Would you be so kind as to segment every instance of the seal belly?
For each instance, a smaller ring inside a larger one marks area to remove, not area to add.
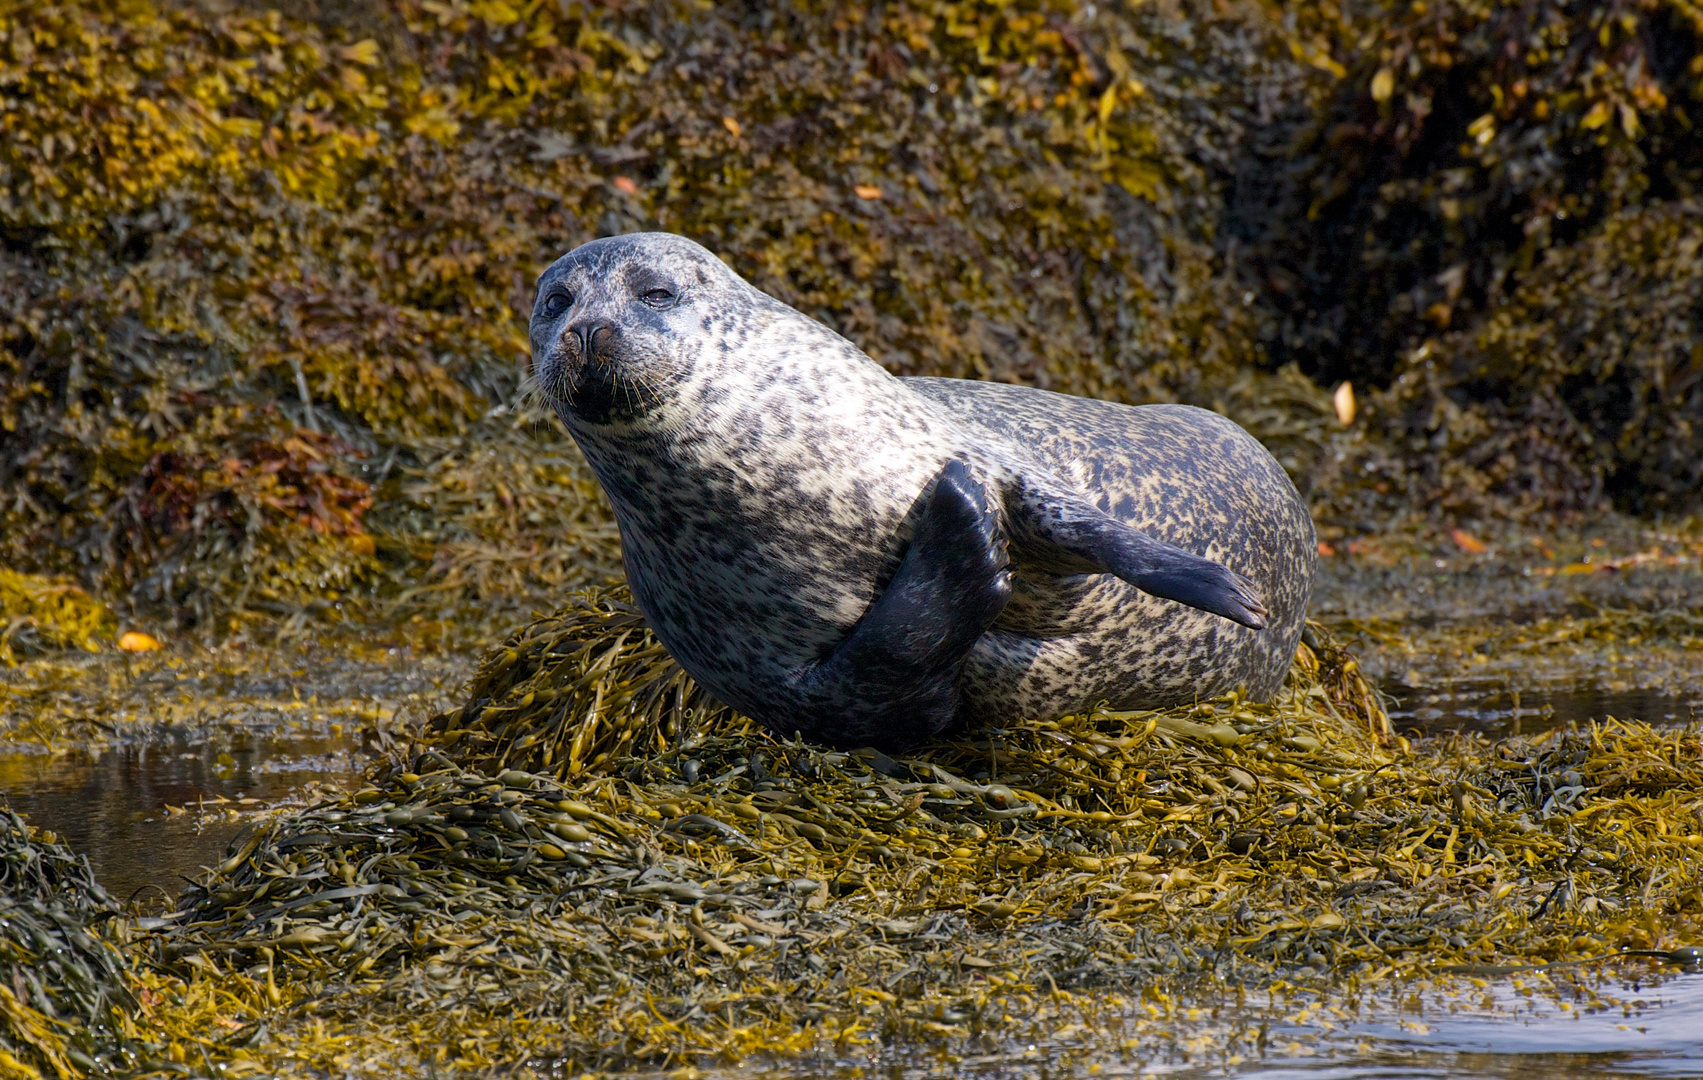
[[[720,422],[711,431],[700,425],[635,437],[608,431],[574,432],[615,507],[627,577],[639,607],[672,655],[716,695],[750,713],[790,719],[797,698],[789,679],[828,656],[851,632],[894,575],[908,547],[908,523],[939,468],[951,457],[950,425],[925,401],[912,408],[898,381],[872,364],[843,372],[831,368],[807,377],[771,364],[736,399],[722,402]],[[717,382],[683,379],[673,392],[684,400],[725,391]],[[890,397],[907,411],[884,407]]]
[[[1013,547],[1013,598],[1004,615],[974,648],[965,672],[966,720],[1004,721],[1072,712],[1106,701],[1116,709],[1164,707],[1241,689],[1259,700],[1276,696],[1293,657],[1314,583],[1316,543],[1307,509],[1277,461],[1246,431],[1217,414],[1181,405],[1130,406],[1075,398],[1023,386],[916,377],[906,385],[950,409],[958,425],[1022,456],[1008,469],[1043,468],[1112,517],[1163,542],[1220,563],[1253,581],[1269,609],[1268,627],[1257,631],[1174,602],[1153,597],[1112,576],[1042,574]]]

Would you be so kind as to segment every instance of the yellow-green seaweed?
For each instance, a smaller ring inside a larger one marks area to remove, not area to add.
[[[463,729],[427,724],[417,748],[352,795],[258,824],[154,935],[152,980],[253,987],[245,1032],[264,1022],[278,1043],[245,1045],[264,1067],[321,1068],[347,1048],[395,1038],[428,1061],[468,1068],[543,1054],[575,1068],[786,1057],[869,1032],[969,1049],[1082,1018],[1131,979],[1261,986],[1314,977],[1364,985],[1462,970],[1486,973],[1637,949],[1661,953],[1696,938],[1703,915],[1703,781],[1700,733],[1617,721],[1493,743],[1467,736],[1411,744],[1382,734],[1380,703],[1328,635],[1314,627],[1279,702],[1265,706],[1230,698],[1161,713],[1088,715],[964,734],[894,758],[778,740],[696,695],[662,655],[647,655],[629,607],[609,594],[587,594],[488,655]],[[542,737],[526,747],[445,732],[494,730],[502,721]],[[576,686],[567,720],[533,686]],[[575,776],[568,754],[579,724],[589,731]]]
[[[52,650],[76,649],[93,652],[109,645],[117,622],[108,608],[70,578],[28,574],[0,566],[0,646],[0,663],[14,664],[19,654],[27,655]]]

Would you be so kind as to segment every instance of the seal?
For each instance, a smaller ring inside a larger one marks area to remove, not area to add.
[[[529,330],[535,381],[589,461],[614,507],[628,580],[639,608],[680,666],[715,695],[772,730],[847,746],[904,747],[955,726],[1043,719],[1106,705],[1119,709],[1164,707],[1237,690],[1267,700],[1280,689],[1300,636],[1315,573],[1316,543],[1309,514],[1282,468],[1253,437],[1219,414],[1180,405],[1123,406],[1006,384],[893,376],[829,328],[757,290],[700,245],[672,234],[640,233],[591,241],[566,254],[541,274]]]

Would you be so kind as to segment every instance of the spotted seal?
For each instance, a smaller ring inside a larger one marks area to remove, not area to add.
[[[700,245],[667,233],[602,238],[574,249],[541,274],[529,330],[535,381],[589,461],[614,506],[629,586],[652,628],[683,668],[718,697],[773,729],[843,745],[906,746],[954,725],[1058,716],[1106,702],[1117,708],[1163,707],[1240,689],[1260,700],[1277,693],[1295,650],[1315,573],[1315,539],[1307,510],[1279,464],[1243,429],[1213,413],[1179,405],[1122,406],[1013,385],[893,376],[829,328],[757,290]]]

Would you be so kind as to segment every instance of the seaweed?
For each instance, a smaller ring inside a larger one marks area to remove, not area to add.
[[[1411,456],[1443,510],[1482,516],[1500,502],[1505,515],[1547,504],[1585,511],[1612,501],[1644,514],[1687,508],[1703,488],[1703,343],[1697,336],[1693,311],[1703,285],[1703,207],[1690,200],[1618,212],[1571,246],[1553,247],[1472,329],[1449,334],[1417,350],[1390,393],[1405,400],[1390,423],[1418,450]]]
[[[1695,506],[1700,485],[1698,330],[1686,311],[1696,295],[1696,205],[1703,155],[1695,124],[1702,15],[1693,3],[1639,0],[1601,4],[1436,0],[1421,4],[1288,5],[1302,36],[1311,32],[1342,75],[1326,102],[1271,129],[1248,162],[1229,224],[1251,251],[1250,276],[1281,315],[1264,338],[1273,360],[1292,360],[1323,382],[1352,379],[1386,391],[1373,402],[1374,420],[1418,483],[1405,497],[1456,517],[1525,515],[1535,510],[1593,512],[1608,502],[1639,513]]]
[[[127,1014],[132,1007],[129,964],[96,925],[118,914],[118,906],[94,879],[86,860],[72,853],[49,832],[35,830],[10,810],[0,810],[0,976],[0,1075],[25,1080],[48,1076],[69,1080],[91,1073],[110,1074],[128,1066],[127,1039],[133,1034]]]
[[[72,576],[119,608],[225,633],[229,616],[356,618],[408,597],[423,619],[551,604],[568,589],[608,579],[547,559],[549,518],[607,533],[610,520],[581,465],[530,478],[536,506],[518,510],[499,460],[467,473],[475,499],[419,502],[420,478],[446,458],[574,457],[558,430],[516,411],[533,275],[568,247],[603,233],[662,227],[702,239],[758,285],[846,334],[892,371],[1010,380],[1125,401],[1181,401],[1223,410],[1273,442],[1323,518],[1586,512],[1610,496],[1629,508],[1681,510],[1694,503],[1698,393],[1690,325],[1691,259],[1690,9],[1677,4],[1520,7],[1460,1],[1429,7],[1223,4],[1121,5],[963,0],[751,9],[687,4],[383,4],[302,14],[181,4],[11,0],[0,12],[0,540],[11,566]],[[1341,419],[1330,406],[1337,379],[1360,385],[1361,417]],[[1501,58],[1525,27],[1545,43],[1519,64]]]
[[[29,661],[4,719],[45,743],[118,737],[126,708],[158,697],[157,720],[193,713],[231,654],[185,663],[172,623],[241,649],[341,621],[331,647],[491,642],[466,694],[356,792],[264,814],[172,913],[117,915],[72,855],[10,818],[5,934],[17,970],[51,967],[40,996],[5,1009],[0,1035],[16,1073],[361,1073],[409,1061],[469,1069],[791,1060],[883,1040],[973,1061],[1023,1040],[1119,1039],[1145,1017],[1177,1038],[1192,988],[1379,987],[1637,956],[1693,964],[1703,910],[1699,731],[1616,720],[1511,738],[1402,739],[1371,678],[1423,652],[1448,680],[1601,654],[1683,664],[1700,632],[1690,591],[1665,585],[1643,601],[1577,587],[1607,562],[1589,547],[1524,568],[1574,602],[1428,629],[1382,614],[1337,623],[1380,652],[1363,663],[1314,625],[1281,697],[964,732],[896,759],[777,740],[708,697],[668,658],[619,586],[616,527],[585,462],[521,391],[531,278],[563,249],[598,235],[661,227],[702,239],[759,286],[846,334],[892,371],[1018,381],[1123,401],[1184,401],[1225,412],[1268,442],[1314,507],[1322,539],[1358,561],[1406,547],[1388,591],[1437,587],[1437,557],[1492,560],[1496,519],[1694,508],[1698,460],[1696,9],[1675,0],[1590,5],[1446,0],[1400,5],[915,0],[869,6],[388,2],[287,12],[141,0],[0,0],[0,652]],[[140,615],[172,648],[80,659]],[[1218,1032],[1226,1060],[1265,1037],[1240,1019]],[[378,719],[349,694],[329,714]]]
[[[897,758],[776,739],[698,693],[649,645],[623,597],[599,591],[528,627],[487,657],[465,706],[421,727],[418,743],[352,794],[258,823],[152,932],[150,980],[243,997],[233,1030],[260,1068],[320,1069],[395,1046],[421,1063],[469,1070],[529,1058],[567,1069],[791,1057],[873,1036],[973,1051],[1121,1022],[1119,987],[1151,981],[1273,987],[1327,978],[1363,985],[1646,955],[1689,964],[1703,909],[1695,850],[1703,841],[1699,732],[1616,721],[1495,743],[1462,737],[1411,744],[1386,732],[1379,698],[1327,632],[1312,626],[1281,699],[1269,705],[1228,698],[1155,714],[1096,713],[951,737]],[[163,1009],[154,1020],[163,1039],[179,1038],[188,1016]]]
[[[6,624],[0,631],[0,662],[12,666],[18,657],[66,649],[97,651],[116,628],[112,613],[70,578],[25,574],[0,566],[0,617]]]

